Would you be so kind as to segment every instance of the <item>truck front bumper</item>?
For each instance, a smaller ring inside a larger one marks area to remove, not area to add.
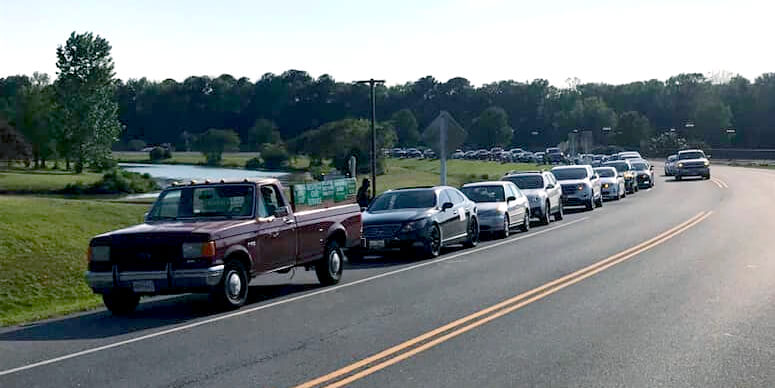
[[[678,168],[675,175],[680,177],[689,176],[710,176],[710,167],[684,167],[682,168]]]
[[[86,281],[95,293],[104,293],[117,288],[130,289],[140,294],[166,294],[206,290],[218,284],[223,276],[224,265],[217,265],[206,268],[196,269],[172,270],[169,266],[166,271],[119,272],[117,266],[113,266],[113,272],[86,272]]]

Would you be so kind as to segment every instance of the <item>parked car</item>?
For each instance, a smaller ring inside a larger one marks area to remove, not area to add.
[[[545,162],[545,152],[535,152],[534,155],[533,162],[539,164],[544,164]]]
[[[426,159],[435,159],[437,158],[436,154],[433,150],[429,149],[428,149],[423,152],[423,157]]]
[[[497,159],[499,161],[502,163],[509,163],[514,161],[511,153],[506,151],[501,151]]]
[[[516,160],[518,160],[519,156],[524,152],[526,152],[523,149],[519,148],[513,148],[508,151],[509,152],[512,154],[512,158]]]
[[[674,176],[677,168],[677,160],[678,158],[676,154],[673,154],[668,156],[664,164],[664,172],[665,176]]]
[[[400,148],[393,148],[391,152],[393,158],[402,158],[406,157],[406,151]]]
[[[504,238],[509,237],[511,228],[518,226],[524,231],[528,231],[530,227],[530,206],[526,197],[513,183],[506,181],[497,181],[493,182],[482,182],[465,184],[460,191],[477,204],[477,213],[481,232],[496,234]]]
[[[566,162],[566,158],[562,151],[559,148],[553,147],[551,148],[547,148],[545,152],[546,156],[546,160],[548,164],[561,164]]]
[[[602,194],[604,199],[609,199],[618,200],[626,196],[626,190],[625,181],[623,175],[618,173],[614,167],[599,167],[594,169],[600,178]]]
[[[411,188],[386,191],[374,199],[363,214],[363,249],[353,256],[360,259],[364,254],[381,253],[396,249],[411,253],[415,249],[419,249],[422,255],[428,257],[437,257],[444,246],[461,243],[468,247],[475,246],[479,240],[479,227],[476,204],[455,188],[444,186]]]
[[[675,179],[680,181],[683,177],[690,176],[701,176],[705,179],[710,179],[710,163],[708,158],[702,150],[697,149],[693,150],[687,150],[679,151],[677,155],[678,157],[676,167]]]
[[[562,220],[563,216],[562,190],[552,173],[543,171],[537,171],[533,172],[516,172],[510,173],[503,177],[502,180],[514,183],[529,199],[531,216],[537,218],[544,225],[549,224],[551,214],[556,221]]]
[[[654,186],[655,182],[655,176],[654,169],[647,160],[639,159],[629,159],[634,171],[636,178],[636,182],[639,188],[650,188]]]
[[[519,156],[518,161],[524,163],[528,163],[533,161],[534,155],[532,152],[525,151]]]
[[[345,249],[359,246],[361,236],[361,215],[359,205],[338,206],[334,208],[304,211],[294,214],[279,181],[274,178],[215,183],[195,183],[167,188],[161,193],[142,224],[96,236],[89,243],[87,282],[94,292],[102,295],[106,307],[115,314],[128,314],[135,309],[141,296],[198,292],[208,293],[220,304],[228,308],[238,308],[247,301],[250,279],[263,274],[287,270],[300,266],[315,269],[319,281],[324,285],[337,284],[342,276]]]
[[[468,160],[473,160],[477,158],[477,151],[468,151],[464,153],[464,158]]]
[[[423,153],[419,150],[415,148],[410,148],[406,150],[406,157],[409,158],[421,159],[423,157]]]
[[[461,151],[457,151],[450,155],[450,159],[464,159],[465,157],[465,153]]]
[[[490,151],[483,149],[479,149],[481,150],[476,151],[476,159],[481,160],[489,160],[491,155]]]
[[[588,165],[578,165],[574,166],[562,166],[554,167],[551,171],[555,176],[562,188],[563,206],[584,206],[588,210],[593,210],[594,207],[602,207],[603,203],[600,179],[594,171],[592,167]]]
[[[638,191],[638,186],[636,183],[636,179],[634,170],[629,160],[614,160],[603,163],[603,167],[611,167],[615,168],[620,175],[622,175],[625,181],[625,188],[627,194],[632,194]]]

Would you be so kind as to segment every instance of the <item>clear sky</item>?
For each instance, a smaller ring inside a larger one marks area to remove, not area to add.
[[[543,77],[558,86],[564,86],[566,78],[577,77],[583,82],[621,83],[654,78],[663,79],[682,72],[730,71],[753,79],[761,73],[775,71],[775,52],[773,48],[775,1],[661,0],[389,0],[254,1],[145,0],[125,1],[99,0],[0,0],[0,77],[43,71],[55,76],[55,49],[73,31],[91,31],[110,40],[118,78],[183,79],[190,75],[217,76],[224,73],[255,80],[267,72],[279,73],[288,69],[307,70],[313,77],[326,73],[343,82],[373,77],[386,79],[389,84],[405,83],[429,74],[442,81],[459,75],[477,84],[509,79],[524,81]]]

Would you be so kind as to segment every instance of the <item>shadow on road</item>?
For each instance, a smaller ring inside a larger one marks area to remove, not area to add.
[[[0,333],[0,341],[48,341],[104,338],[128,334],[139,331],[184,323],[199,318],[215,315],[222,312],[216,309],[207,296],[202,294],[192,294],[141,303],[135,313],[127,317],[117,317],[104,310],[52,321],[35,324],[10,331]],[[243,309],[250,305],[284,296],[320,288],[320,284],[286,284],[288,285],[250,286],[248,303]]]
[[[664,183],[678,183],[689,182],[687,183],[696,182],[701,182],[707,180],[702,177],[685,177],[681,179],[683,180],[670,179],[666,179],[665,178]]]

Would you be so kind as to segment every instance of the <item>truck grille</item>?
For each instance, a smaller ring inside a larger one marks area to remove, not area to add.
[[[577,186],[579,185],[564,184],[566,185],[561,185],[563,195],[564,194],[572,194],[576,192],[577,192]]]
[[[160,271],[165,270],[167,263],[176,263],[180,261],[181,257],[181,247],[182,241],[175,241],[178,239],[167,237],[136,237],[114,242],[111,247],[111,261],[118,265],[119,271]]]
[[[363,230],[363,237],[367,239],[374,240],[384,240],[393,238],[399,230],[401,226],[400,224],[388,224],[386,225],[365,226]]]
[[[684,168],[701,168],[705,167],[704,162],[686,162],[682,164]]]

